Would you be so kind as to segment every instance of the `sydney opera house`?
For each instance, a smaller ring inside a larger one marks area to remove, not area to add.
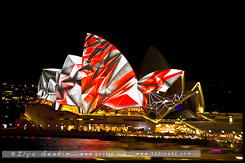
[[[96,35],[88,33],[85,40],[83,52],[83,56],[68,55],[61,69],[53,68],[43,68],[38,85],[38,103],[26,107],[25,112],[17,122],[17,127],[22,127],[29,129],[72,130],[93,131],[134,131],[138,130],[143,131],[162,132],[166,131],[166,127],[165,122],[178,119],[193,120],[203,117],[205,107],[201,84],[193,81],[185,82],[185,71],[177,69],[172,69],[160,52],[153,47],[150,47],[141,66],[139,73],[137,75],[123,54],[114,46],[106,40]]]

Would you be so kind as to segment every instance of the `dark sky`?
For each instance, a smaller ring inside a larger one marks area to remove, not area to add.
[[[189,28],[179,23],[180,29],[176,28],[171,31],[162,29],[157,31],[153,28],[149,28],[146,32],[143,27],[137,28],[136,32],[125,32],[124,28],[120,26],[120,22],[107,21],[104,25],[100,24],[94,25],[92,29],[88,27],[87,17],[83,17],[72,21],[66,17],[60,17],[56,14],[42,14],[42,12],[35,12],[35,8],[21,7],[16,8],[5,6],[4,15],[2,20],[1,51],[1,77],[0,81],[16,82],[37,84],[42,68],[62,68],[63,63],[67,55],[70,54],[82,56],[82,51],[85,37],[87,32],[93,33],[98,35],[109,41],[117,47],[127,59],[135,71],[141,64],[150,45],[152,45],[160,51],[170,64],[172,68],[180,69],[185,71],[186,81],[192,80],[201,82],[204,92],[207,111],[213,110],[224,111],[228,111],[231,109],[235,112],[242,112],[240,104],[241,99],[240,92],[242,73],[244,49],[242,49],[243,43],[240,38],[240,33],[236,25],[235,19],[226,16],[216,19],[215,15],[211,17],[208,22],[203,20],[198,22],[196,18],[195,25]],[[79,22],[84,27],[76,31],[74,22]],[[95,32],[98,31],[104,31],[114,31],[112,32]]]
[[[158,49],[168,61],[172,68],[181,69],[186,71],[186,80],[205,81],[218,81],[221,83],[233,86],[235,81],[239,78],[242,66],[241,63],[241,44],[240,40],[226,39],[207,38],[198,40],[190,39],[166,40],[165,37],[164,32],[98,32],[88,31],[98,35],[108,40],[118,48],[125,56],[131,65],[136,70],[142,63],[145,55],[150,45],[152,45]],[[65,59],[68,54],[82,56],[83,45],[86,32],[60,31],[44,30],[46,31],[25,31],[20,33],[20,31],[7,31],[4,43],[3,42],[2,54],[4,58],[1,65],[3,72],[3,76],[7,77],[0,80],[17,80],[15,79],[37,83],[42,68],[47,68],[52,67],[57,68],[61,68]]]

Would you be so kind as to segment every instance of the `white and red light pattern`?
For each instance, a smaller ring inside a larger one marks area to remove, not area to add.
[[[158,70],[147,75],[138,81],[134,72],[127,60],[116,47],[101,37],[91,34],[87,34],[84,46],[83,57],[68,55],[62,68],[59,79],[55,109],[58,110],[60,104],[74,105],[80,107],[80,113],[89,113],[102,104],[118,110],[121,109],[131,107],[142,107],[146,109],[149,92],[159,93],[159,91],[166,92],[169,87],[181,74],[184,71],[175,69],[165,70]]]
[[[166,92],[167,90],[176,79],[180,77],[180,76],[183,71],[181,70],[173,69],[170,69],[166,70],[159,70],[148,74],[142,78],[138,81],[138,85],[142,92],[144,96],[144,103],[143,105],[146,109],[149,92],[159,93],[159,91],[162,92]]]
[[[66,59],[62,68],[61,73],[59,79],[58,86],[57,97],[56,101],[55,110],[58,110],[60,105],[60,104],[64,104],[71,105],[79,106],[80,110],[82,108],[81,103],[82,105],[81,98],[81,74],[82,62],[82,58],[78,56],[70,55],[68,55]]]
[[[137,79],[133,70],[126,59],[117,48],[110,43],[104,39],[98,36],[91,34],[87,34],[85,42],[84,47],[82,62],[82,82],[81,86],[82,92],[82,100],[84,108],[83,112],[88,113],[92,111],[100,105],[103,104],[114,108],[115,109],[120,109],[128,107],[137,107],[142,106],[142,102],[137,94],[130,94],[133,92],[138,92],[137,83]]]
[[[56,100],[56,94],[58,86],[58,82],[61,70],[61,69],[48,68],[44,68],[40,77],[38,85],[38,91],[37,96],[38,94],[38,100],[41,101],[41,99],[45,99],[53,102],[54,104]]]
[[[143,96],[138,89],[137,85],[138,84],[134,83],[138,81],[134,78],[130,81],[127,83],[121,88],[120,88],[116,91],[109,97],[105,99],[102,103],[105,105],[110,107],[113,108],[121,109],[131,107],[142,107],[142,102]],[[133,83],[135,84],[132,84]]]

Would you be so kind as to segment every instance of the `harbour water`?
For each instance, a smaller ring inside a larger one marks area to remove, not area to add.
[[[112,151],[123,150],[201,150],[201,157],[195,158],[186,158],[184,159],[199,160],[236,160],[236,156],[241,156],[240,152],[236,152],[235,149],[222,147],[215,144],[209,143],[205,144],[191,143],[185,143],[166,141],[156,143],[147,141],[139,141],[135,139],[131,138],[126,138],[120,139],[116,141],[111,141],[96,139],[72,138],[46,137],[22,136],[2,136],[1,147],[3,151],[33,151],[37,150],[50,151],[103,151],[108,150]],[[59,158],[65,160],[93,160],[98,159],[91,157],[71,158]],[[27,159],[17,159],[17,161],[40,161],[40,159],[36,159],[29,158]],[[165,157],[161,158],[156,159],[162,160],[169,160],[181,159],[179,158],[172,158]],[[4,159],[4,161],[12,161],[16,159],[7,158],[9,159]],[[155,159],[157,158],[146,158],[149,159]],[[106,157],[102,159],[107,159]],[[43,161],[45,159],[41,159]]]
[[[115,143],[118,143],[115,141],[103,141],[99,139],[89,139],[69,138],[50,137],[46,137],[20,136],[2,136],[2,150],[72,150],[104,150],[109,147],[113,147]]]

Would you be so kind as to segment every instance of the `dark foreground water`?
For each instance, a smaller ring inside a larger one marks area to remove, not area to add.
[[[48,137],[38,137],[18,136],[2,136],[2,149],[5,150],[72,150],[104,150],[109,147],[113,147],[115,143],[119,143],[115,141],[103,141],[99,139],[89,139],[69,138]]]
[[[3,151],[28,151],[33,151],[37,150],[50,151],[54,150],[57,151],[103,151],[108,150],[112,151],[125,150],[201,150],[201,157],[195,158],[191,158],[191,160],[237,160],[236,156],[242,157],[242,153],[235,150],[237,149],[227,148],[221,147],[214,144],[192,144],[176,142],[165,141],[158,143],[151,142],[137,141],[133,138],[123,138],[117,141],[108,141],[97,139],[66,138],[50,137],[12,136],[1,136],[1,147]],[[32,158],[24,159],[26,158],[19,159],[15,159],[9,158],[7,159],[3,159],[3,161],[10,161],[14,162],[25,161],[33,162],[46,161],[45,159],[37,158]],[[84,157],[82,158],[62,158],[58,159],[59,161],[90,160],[95,160],[99,158]],[[174,160],[177,158],[171,158],[165,157],[163,158],[155,158],[153,159],[166,160]],[[53,159],[46,159],[49,161],[57,161],[57,158]],[[151,160],[154,158],[146,158]]]
[[[2,151],[15,151],[16,156],[18,152],[22,152],[22,156],[23,155],[25,151],[36,151],[34,150],[43,151],[96,151],[101,151],[115,147],[115,144],[120,143],[117,141],[105,141],[98,139],[90,139],[70,138],[48,137],[43,137],[23,136],[2,136],[1,141],[1,145]],[[27,158],[21,158],[15,159],[17,158],[12,158],[4,159],[4,161],[13,161],[11,162],[20,161],[24,161],[24,162],[28,161],[32,162],[47,161],[56,161],[65,160],[69,161],[74,160],[95,160],[94,158],[88,157],[84,157],[82,158],[63,158],[59,159],[55,158],[49,159],[31,158],[25,159]]]

